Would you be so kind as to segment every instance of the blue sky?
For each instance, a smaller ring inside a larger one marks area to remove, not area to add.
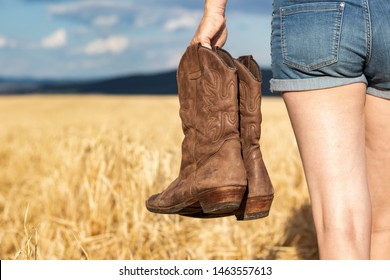
[[[202,15],[204,0],[29,0],[0,0],[0,77],[23,77],[65,79],[85,79],[144,73],[153,73],[175,69],[181,56],[195,32]],[[227,9],[228,41],[224,48],[234,56],[252,53],[261,66],[270,67],[270,50],[269,43],[272,0],[229,0]]]

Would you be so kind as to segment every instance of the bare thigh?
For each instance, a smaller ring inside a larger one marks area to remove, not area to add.
[[[366,147],[369,187],[371,195],[373,220],[372,225],[373,238],[372,243],[372,257],[382,259],[390,259],[390,100],[380,98],[368,95],[366,103]]]
[[[370,201],[367,182],[365,159],[365,96],[366,86],[362,82],[330,89],[299,92],[287,92],[283,94],[297,141],[309,189],[317,235],[320,247],[320,254],[324,258],[368,258],[367,251],[369,251],[371,222]],[[346,244],[354,241],[361,244]],[[340,252],[336,251],[331,248],[339,248]]]

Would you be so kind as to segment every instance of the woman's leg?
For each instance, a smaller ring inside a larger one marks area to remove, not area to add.
[[[297,141],[309,189],[318,241],[320,257],[322,259],[370,259],[371,207],[366,174],[365,149],[365,99],[366,85],[361,82],[335,88],[310,91],[294,92],[287,92],[283,94]]]
[[[367,94],[366,105],[366,150],[367,162],[368,180],[370,189],[372,204],[372,233],[371,258],[376,259],[390,259],[390,100],[379,98]]]

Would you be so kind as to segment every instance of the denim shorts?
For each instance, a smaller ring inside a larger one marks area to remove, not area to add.
[[[271,48],[273,79],[271,81],[271,91],[276,92],[313,90],[345,85],[353,83],[362,82],[367,84],[367,93],[380,97],[390,99],[390,0],[346,0],[342,1],[328,0],[274,0],[273,8]]]

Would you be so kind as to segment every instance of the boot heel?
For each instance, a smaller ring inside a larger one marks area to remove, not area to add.
[[[235,214],[237,220],[252,220],[262,218],[268,216],[270,210],[274,195],[270,195],[266,196],[260,196],[244,199],[242,204],[239,209]]]
[[[204,213],[221,214],[228,213],[232,213],[240,207],[242,199],[247,188],[243,186],[227,186],[225,187],[221,187],[210,190],[201,194],[198,198],[201,206]]]

